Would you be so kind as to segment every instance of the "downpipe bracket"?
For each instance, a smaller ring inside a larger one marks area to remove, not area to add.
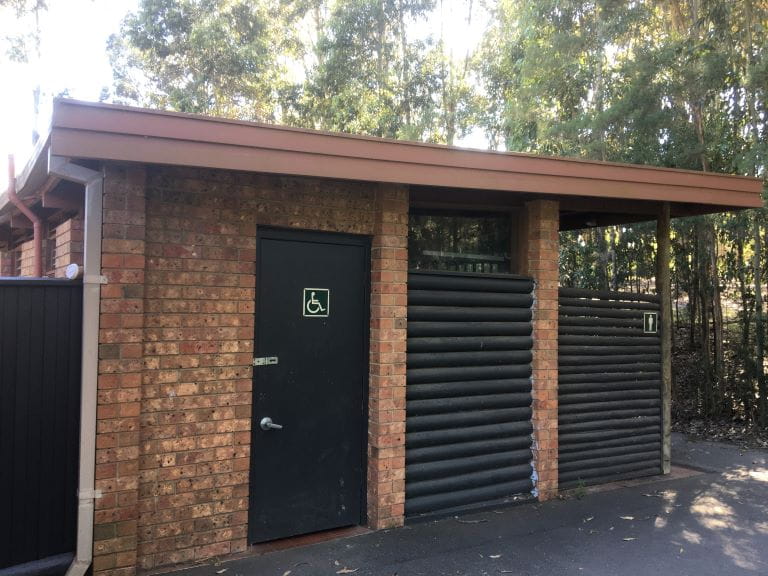
[[[108,278],[104,275],[87,275],[83,277],[83,283],[85,284],[104,285],[108,284]]]

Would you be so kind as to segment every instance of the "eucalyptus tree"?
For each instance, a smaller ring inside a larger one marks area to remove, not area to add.
[[[48,0],[0,0],[0,16],[7,22],[13,20],[12,32],[6,34],[4,38],[4,51],[8,60],[21,64],[29,64],[40,60],[41,29],[40,22],[41,15],[48,9]],[[40,110],[40,103],[42,94],[41,79],[36,77],[34,86],[31,93],[34,119],[33,126],[37,126]],[[36,128],[32,128],[31,137],[33,143],[37,142],[39,135]]]
[[[765,177],[768,70],[768,0],[638,0],[632,3],[609,0],[488,0],[482,4],[492,13],[481,48],[474,54],[454,55],[446,34],[429,32],[428,20],[438,18],[450,0],[141,0],[137,11],[126,18],[121,33],[110,40],[117,99],[151,106],[249,119],[272,120],[325,129],[389,137],[452,143],[475,126],[484,129],[493,148]],[[760,212],[734,218],[705,217],[674,222],[673,277],[678,291],[687,294],[691,342],[699,348],[705,373],[699,393],[704,414],[720,412],[727,402],[768,419],[768,399],[762,361],[765,344],[762,298],[767,263],[762,248],[768,229]],[[652,225],[619,226],[562,234],[561,277],[565,285],[642,291],[651,284],[655,246]],[[721,291],[725,289],[741,303],[740,342],[745,351],[729,356],[732,365],[727,368]],[[742,383],[734,401],[727,380],[738,373]],[[472,18],[474,1],[450,1]],[[30,5],[34,0],[0,0],[0,5]]]
[[[526,2],[522,0],[498,0],[493,16],[493,23],[485,39],[478,62],[479,72],[494,114],[486,117],[486,130],[492,134],[503,134],[506,149],[586,157],[604,160],[615,159],[622,149],[611,145],[610,107],[613,93],[620,88],[616,72],[617,64],[646,19],[647,6],[642,2],[624,4],[605,0],[546,0],[539,2]]]
[[[295,32],[295,24],[304,14],[282,0],[141,0],[137,11],[127,15],[122,24],[121,31],[110,38],[108,47],[113,68],[116,100],[154,107],[252,120],[275,120],[279,115],[279,104],[284,94],[290,91],[289,66],[300,54],[301,46]]]
[[[477,64],[488,105],[481,120],[491,141],[508,149],[758,176],[765,174],[768,71],[767,48],[768,1],[746,0],[729,3],[710,0],[643,0],[627,3],[593,0],[541,1],[499,0]],[[765,228],[755,212],[736,228],[720,217],[703,217],[675,223],[675,281],[687,293],[691,337],[700,351],[704,372],[699,393],[704,414],[719,414],[726,398],[725,335],[721,290],[732,285],[740,286],[745,322],[750,320],[751,299],[755,299],[753,341],[743,328],[741,341],[756,352],[757,395],[761,402],[760,414],[768,414],[766,387],[762,364],[765,342],[760,280],[766,264],[761,250]],[[647,263],[653,255],[653,236],[643,236],[641,226],[563,233],[562,281],[594,287],[616,286],[637,289],[654,273]],[[754,274],[745,271],[754,252]],[[744,226],[755,228],[749,239],[743,235]],[[749,397],[746,386],[740,396]],[[748,291],[747,282],[756,284]]]
[[[434,7],[434,0],[339,0],[333,3],[316,47],[316,67],[310,71],[305,90],[305,114],[315,126],[319,128],[388,137],[417,139],[434,121],[436,114],[433,98],[438,83],[426,57],[426,43],[408,33],[415,20],[423,19]]]
[[[39,20],[41,13],[48,9],[48,0],[0,0],[0,14],[9,20],[13,18],[16,24],[13,33],[7,33],[4,39],[6,46],[5,52],[11,61],[20,62],[28,62],[30,56],[35,55],[39,56],[40,42],[40,33]]]

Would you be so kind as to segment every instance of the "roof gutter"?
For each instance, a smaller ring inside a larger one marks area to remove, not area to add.
[[[73,163],[67,158],[50,155],[48,161],[48,174],[85,186],[83,310],[81,376],[80,449],[78,492],[77,540],[75,557],[65,576],[83,576],[91,565],[93,557],[95,499],[101,497],[100,491],[95,488],[96,425],[100,295],[100,285],[105,283],[101,275],[101,262],[103,174]]]
[[[8,189],[7,193],[9,202],[15,206],[24,216],[32,222],[33,231],[34,264],[33,277],[43,277],[42,237],[43,235],[42,228],[42,222],[41,218],[25,205],[17,195],[16,184],[15,163],[13,154],[8,156]]]

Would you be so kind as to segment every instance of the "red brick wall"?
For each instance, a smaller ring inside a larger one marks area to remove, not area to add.
[[[559,227],[559,204],[555,201],[536,200],[526,203],[525,218],[527,245],[527,258],[525,264],[528,273],[536,281],[533,320],[533,399],[534,463],[538,477],[537,488],[540,501],[555,497],[558,489],[558,377],[557,361],[558,339]]]
[[[96,458],[96,488],[102,492],[102,497],[96,500],[93,568],[95,573],[126,576],[136,573],[140,435],[141,387],[145,366],[142,355],[144,313],[145,223],[144,171],[134,167],[128,169],[110,167],[106,174],[104,194],[102,258],[102,271],[109,283],[101,287],[101,297]]]
[[[369,486],[369,523],[375,527],[402,524],[404,492],[404,424],[407,190],[370,184],[259,176],[188,169],[150,170],[145,184],[141,171],[112,169],[107,174],[104,214],[104,267],[111,283],[103,288],[98,462],[99,487],[105,494],[98,502],[94,569],[99,573],[130,574],[136,565],[143,570],[243,551],[246,547],[251,414],[251,364],[254,329],[256,226],[269,225],[373,235],[372,267]]]
[[[31,239],[19,245],[16,249],[16,261],[14,264],[18,272],[18,276],[27,277],[34,276],[35,272],[34,257],[34,240]],[[16,275],[15,271],[13,275]]]
[[[9,277],[14,276],[14,255],[12,250],[0,250],[0,276]]]
[[[59,277],[64,277],[66,267],[70,264],[74,263],[82,266],[83,262],[83,243],[84,237],[83,222],[80,217],[73,217],[63,222],[56,227],[54,234],[55,251],[54,254],[53,270],[50,271],[52,276]]]
[[[407,307],[407,245],[409,200],[407,189],[393,186],[382,186],[376,193],[376,218],[372,251],[371,337],[369,394],[368,493],[368,514],[370,526],[378,529],[403,525],[405,494],[405,402]]]
[[[83,249],[83,239],[82,218],[74,217],[59,224],[53,228],[52,241],[43,240],[43,274],[49,277],[64,278],[66,266],[73,262],[82,265]],[[0,276],[16,276],[19,269],[21,276],[32,276],[34,272],[34,241],[30,239],[17,246],[12,250],[0,251]],[[49,269],[45,269],[46,265],[51,260],[51,265]],[[53,259],[51,254],[47,251],[53,251]]]

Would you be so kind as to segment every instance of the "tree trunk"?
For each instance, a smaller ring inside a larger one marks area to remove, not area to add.
[[[606,229],[599,227],[593,229],[595,234],[596,246],[598,253],[598,288],[601,290],[609,290],[609,284],[608,280],[609,276],[608,269],[608,260],[609,256],[608,251],[608,247],[605,237]]]
[[[618,279],[617,254],[617,240],[618,232],[616,227],[612,226],[610,229],[610,240],[609,245],[608,260],[611,266],[610,271],[610,290],[617,291],[619,290]]]
[[[749,300],[747,292],[745,269],[744,252],[744,237],[741,227],[738,232],[736,246],[737,250],[739,287],[742,311],[741,324],[741,332],[740,359],[742,367],[742,375],[739,379],[739,395],[743,408],[745,420],[749,422],[753,401],[752,379],[754,372],[750,350],[750,326],[751,320],[749,312]]]
[[[759,219],[759,212],[755,211],[754,218],[754,259],[753,264],[754,268],[755,296],[755,325],[756,343],[755,366],[759,394],[758,419],[761,427],[765,427],[768,422],[768,398],[766,394],[766,383],[764,367],[764,340],[762,288],[762,244],[761,229]]]
[[[657,244],[658,248],[656,258],[656,291],[661,301],[660,312],[661,328],[660,332],[661,348],[662,421],[662,465],[664,474],[668,474],[671,470],[671,405],[673,380],[672,373],[672,337],[670,259],[670,204],[664,202],[657,221]]]
[[[689,294],[689,320],[690,324],[689,335],[689,347],[692,351],[696,345],[696,325],[699,314],[700,299],[699,296],[699,277],[698,270],[699,250],[696,225],[693,225],[690,231],[690,243],[687,242],[687,251],[692,253],[693,256],[689,270],[689,280],[688,284]]]
[[[719,413],[724,397],[722,388],[724,380],[724,358],[723,335],[723,315],[719,277],[717,265],[718,247],[713,222],[707,221],[707,234],[709,253],[709,260],[711,287],[713,327],[713,348],[714,382],[716,397],[716,413]]]
[[[711,292],[712,280],[710,274],[708,241],[707,234],[707,224],[703,218],[696,223],[697,249],[696,265],[697,269],[700,319],[699,334],[699,346],[703,371],[701,386],[702,409],[705,416],[710,416],[713,412],[713,384],[712,361],[710,342],[712,296]]]

